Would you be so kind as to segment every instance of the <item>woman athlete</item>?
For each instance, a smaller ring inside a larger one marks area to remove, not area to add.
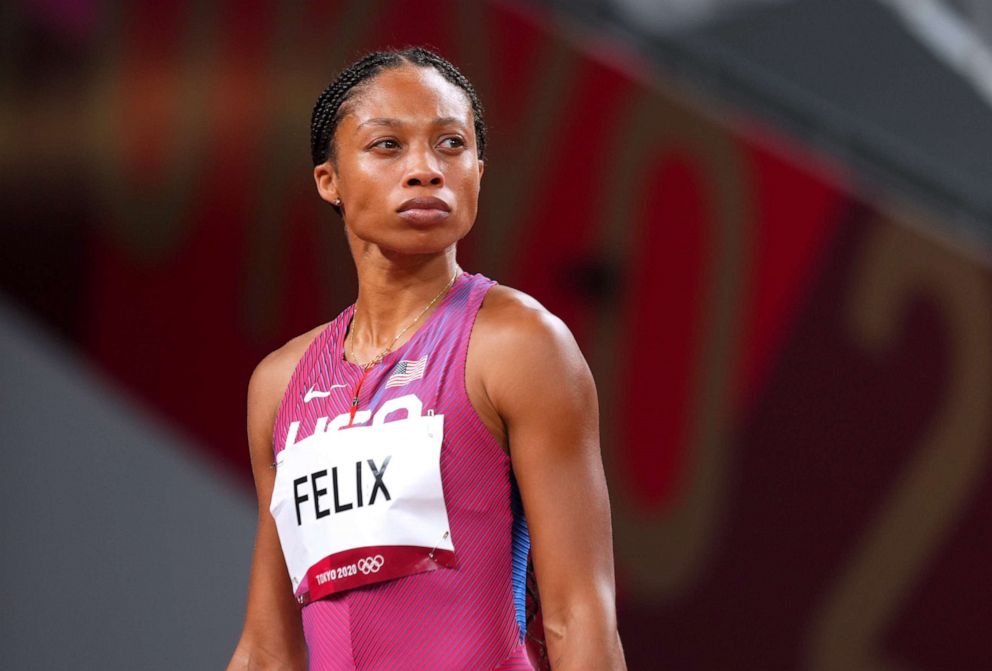
[[[245,624],[228,669],[416,670],[533,670],[525,645],[528,557],[537,581],[547,658],[553,671],[626,669],[617,629],[609,502],[598,442],[598,404],[592,375],[567,327],[529,296],[458,268],[455,244],[473,228],[484,165],[485,133],[481,107],[470,83],[453,65],[431,51],[415,48],[370,54],[347,68],[321,95],[314,109],[311,141],[317,192],[341,215],[358,276],[358,300],[333,320],[289,341],[258,364],[248,386],[248,434],[259,509]]]

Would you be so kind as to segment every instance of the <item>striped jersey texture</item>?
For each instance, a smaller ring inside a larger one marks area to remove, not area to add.
[[[496,283],[482,275],[463,273],[413,336],[371,370],[361,387],[358,409],[375,412],[388,399],[413,393],[423,402],[423,410],[445,415],[440,464],[443,491],[458,565],[357,588],[303,606],[302,617],[312,671],[488,670],[533,671],[525,646],[525,600],[530,538],[508,456],[483,424],[468,399],[464,375],[467,349],[475,317],[488,290]],[[276,454],[285,448],[290,425],[298,420],[297,442],[312,434],[319,419],[347,413],[363,370],[343,357],[343,341],[355,309],[350,305],[312,341],[291,378],[276,419],[273,446]],[[310,389],[332,391],[328,396],[304,399]]]

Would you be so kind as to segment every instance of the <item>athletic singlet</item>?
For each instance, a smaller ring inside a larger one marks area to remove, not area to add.
[[[371,369],[361,386],[358,409],[374,413],[388,400],[414,393],[427,411],[445,415],[440,458],[441,481],[458,567],[437,569],[347,590],[309,603],[301,611],[312,671],[474,670],[533,671],[525,646],[526,581],[530,539],[508,456],[479,418],[466,395],[465,365],[469,338],[479,308],[493,280],[464,272],[410,340]],[[363,373],[360,367],[343,359],[343,340],[355,309],[350,305],[311,342],[292,375],[275,421],[273,446],[276,455],[285,448],[289,437],[296,442],[312,434],[319,421],[350,412],[354,391]]]

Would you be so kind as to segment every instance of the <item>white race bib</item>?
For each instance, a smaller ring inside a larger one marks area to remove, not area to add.
[[[303,604],[343,590],[438,568],[456,566],[440,473],[440,453],[443,434],[443,415],[412,416],[405,419],[337,430],[320,431],[277,454],[277,473],[270,507],[278,532],[297,600]]]

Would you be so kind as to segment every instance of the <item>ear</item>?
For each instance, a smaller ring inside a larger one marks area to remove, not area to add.
[[[330,203],[334,204],[341,198],[338,189],[338,180],[336,172],[330,160],[329,160],[314,167],[313,172],[317,190],[321,198]]]
[[[480,181],[482,177],[484,172],[485,164],[484,160],[480,159],[478,161],[478,166]]]

